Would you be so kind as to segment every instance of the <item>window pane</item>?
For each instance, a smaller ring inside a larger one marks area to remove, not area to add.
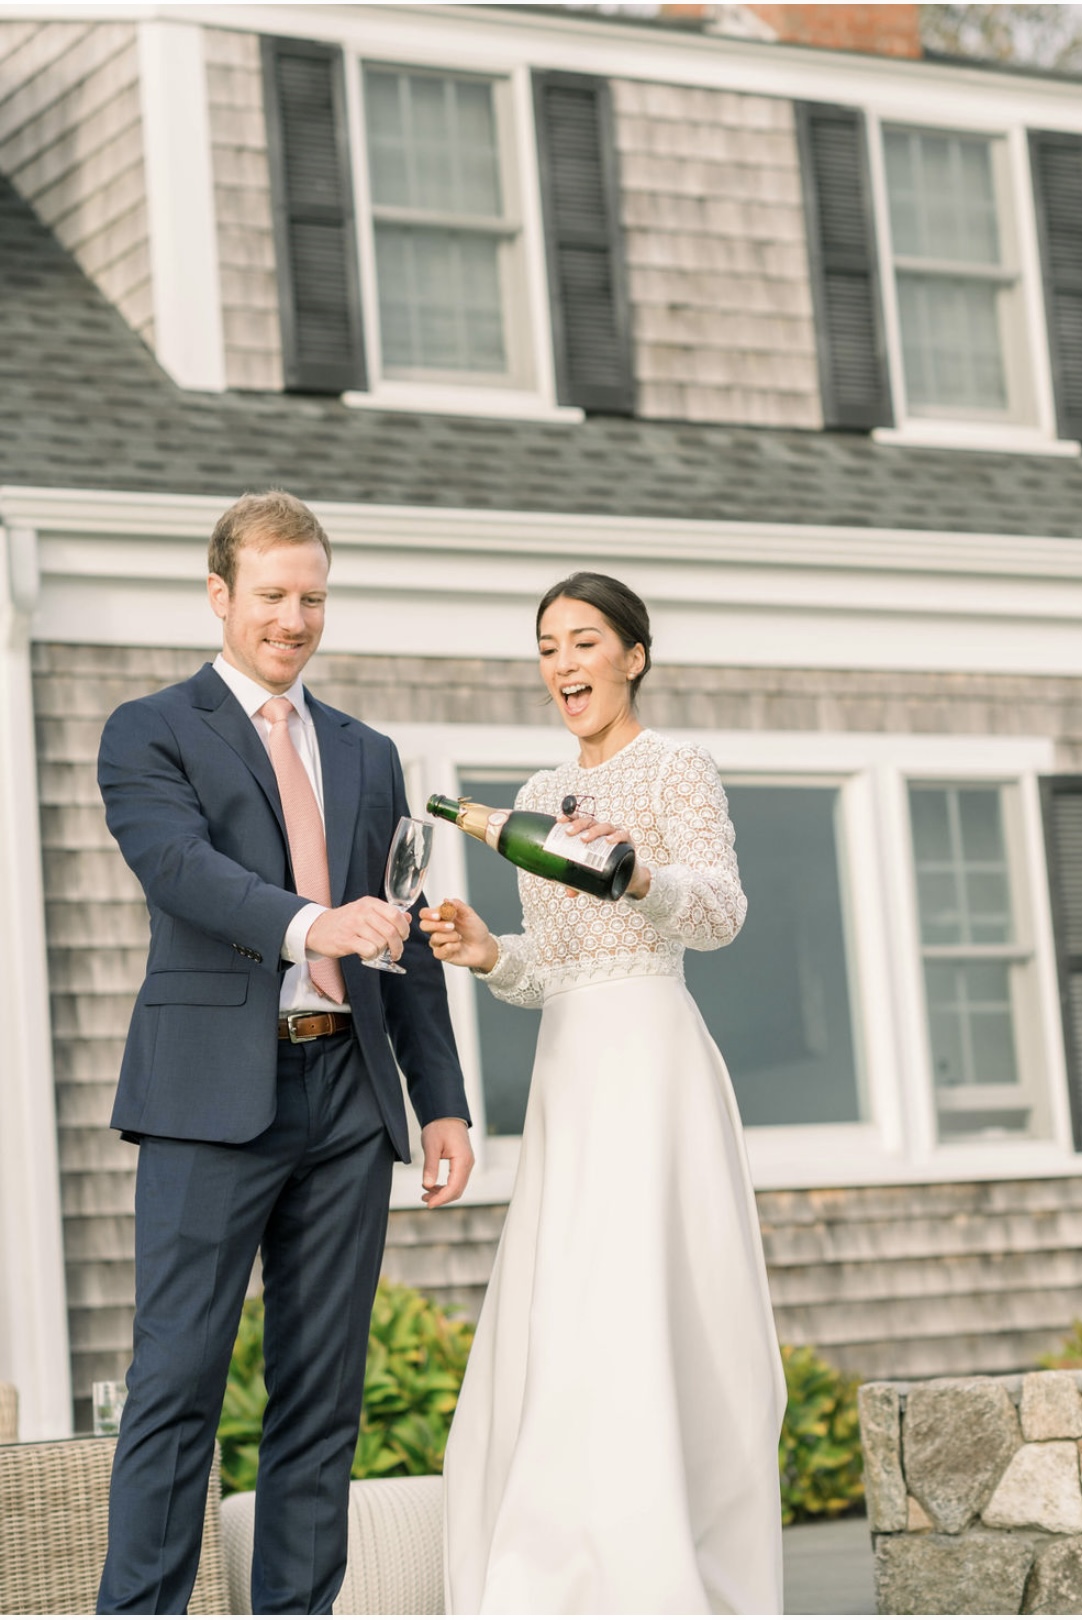
[[[999,303],[1003,287],[965,275],[965,266],[999,266],[1001,259],[991,141],[980,137],[889,128],[884,133],[884,153],[894,255],[909,262],[897,267],[896,279],[907,397],[911,410],[1007,410],[1007,384],[1001,348]],[[958,265],[959,274],[942,274],[944,264]],[[913,261],[927,261],[922,271]]]
[[[836,789],[730,788],[729,793],[743,882],[750,898],[749,917],[735,944],[717,952],[686,952],[686,982],[730,1067],[745,1124],[789,1124],[860,1120],[862,1116],[855,1062],[836,847]],[[506,1006],[478,987],[477,1008],[489,1134],[516,1134],[521,1130],[540,1014]],[[496,931],[518,932],[522,925],[515,869],[473,840],[466,840],[469,897]],[[521,781],[464,774],[460,791],[493,806],[510,804]]]
[[[372,193],[376,205],[411,207],[445,213],[500,216],[502,209],[492,84],[443,76],[369,69],[365,73],[365,100]]]
[[[461,80],[457,85],[455,108],[458,164],[458,184],[462,207],[467,213],[496,214],[502,211],[491,86]]]
[[[371,71],[365,74],[365,94],[370,180],[373,198],[377,204],[405,206],[411,200],[405,128],[405,82],[403,76]]]
[[[947,867],[936,865],[917,870],[918,902],[923,943],[931,945],[948,945],[958,943],[963,937],[963,915],[956,874]]]
[[[1013,936],[1006,851],[1003,834],[1001,796],[999,788],[930,788],[913,786],[909,794],[922,944],[927,945],[1010,944]]]
[[[1005,409],[1007,404],[1006,382],[1000,344],[997,302],[1001,292],[994,286],[965,279],[898,273],[897,284],[906,386],[910,405],[916,409],[931,407]]]
[[[913,788],[910,793],[910,806],[914,849],[918,862],[949,862],[951,857],[950,826],[946,794],[940,791],[932,791]]]
[[[1010,967],[1004,962],[927,962],[925,972],[934,1077],[937,1087],[1018,1085],[1018,1077],[1009,981]]]
[[[446,372],[505,377],[508,371],[500,261],[502,236],[495,234],[503,213],[493,84],[445,75],[367,68],[364,83],[383,359],[387,372]],[[415,220],[390,220],[380,209],[411,209]],[[470,219],[472,229],[457,229],[448,216]]]
[[[894,252],[902,256],[991,265],[1000,263],[991,143],[979,138],[888,129],[884,135],[884,150]]]
[[[1012,944],[1014,939],[1001,790],[997,787],[911,787],[909,792],[922,942],[940,950],[925,957],[924,972],[931,1060],[937,1096],[940,1141],[959,1141],[981,1135],[1015,1135],[1032,1129],[1032,1110],[1021,1089],[1016,1040],[1014,996],[1017,975],[1024,970],[1015,962],[966,956],[966,946]],[[1004,1106],[1000,1106],[985,1088],[1003,1088]],[[946,956],[942,947],[957,947]]]
[[[422,228],[378,225],[375,234],[384,360],[386,367],[504,373],[507,367],[499,284],[498,244],[494,239],[473,234]]]
[[[957,797],[962,849],[967,861],[987,861],[1003,863],[1004,852],[1000,795],[998,790],[977,789],[958,789]]]
[[[476,1001],[487,1128],[487,1135],[521,1135],[540,1019],[540,1010],[516,1008],[496,999],[484,986],[477,986]],[[517,869],[472,838],[465,838],[468,900],[482,915],[494,933],[519,933],[523,925],[517,882]],[[460,779],[460,792],[492,807],[510,807],[519,788],[532,772],[524,769],[518,779],[463,775]]]
[[[687,983],[730,1068],[745,1125],[770,1125],[854,1121],[862,1117],[852,1026],[837,847],[838,790],[828,788],[732,787],[728,790],[741,875],[749,900],[748,918],[737,940],[725,949],[708,953],[689,951],[684,958]]]
[[[966,904],[969,920],[969,936],[974,943],[993,944],[1010,942],[1011,923],[1006,874],[1002,872],[971,871],[966,876]]]
[[[453,87],[449,81],[418,77],[406,79],[409,111],[409,139],[412,164],[413,187],[409,202],[414,207],[455,210],[458,200],[454,194],[452,145]]]

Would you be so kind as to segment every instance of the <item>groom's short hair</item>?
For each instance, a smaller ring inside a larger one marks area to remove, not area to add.
[[[273,490],[262,493],[245,493],[224,512],[214,527],[208,549],[208,571],[219,576],[233,593],[237,568],[237,552],[247,543],[263,549],[280,544],[302,544],[316,542],[322,546],[329,563],[332,555],[330,542],[319,520],[303,501],[283,490]]]

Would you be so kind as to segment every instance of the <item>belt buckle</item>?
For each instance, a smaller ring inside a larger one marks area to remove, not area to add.
[[[285,1014],[290,1044],[307,1044],[320,1038],[318,1032],[307,1035],[297,1034],[297,1025],[300,1020],[318,1017],[319,1013],[303,1012],[296,1012]]]

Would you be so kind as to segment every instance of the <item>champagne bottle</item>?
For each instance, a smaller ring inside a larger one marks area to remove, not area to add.
[[[579,837],[570,835],[554,817],[542,813],[513,810],[495,810],[466,798],[456,799],[434,794],[427,802],[428,814],[453,822],[467,834],[484,842],[521,869],[604,900],[619,900],[632,878],[636,860],[635,849],[630,843],[609,844],[606,839],[583,843]]]

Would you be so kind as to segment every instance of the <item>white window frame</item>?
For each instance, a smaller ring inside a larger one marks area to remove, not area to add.
[[[980,960],[982,956],[1005,963],[1010,970],[1010,1004],[1018,1077],[1014,1086],[958,1087],[955,1099],[971,1107],[1030,1108],[1033,1124],[1027,1135],[1032,1138],[1046,1135],[1050,1125],[1040,1042],[1035,1039],[1034,998],[1037,971],[1029,888],[1020,878],[1024,865],[1024,817],[1017,782],[1009,780],[962,778],[948,776],[906,776],[907,813],[910,817],[910,848],[913,852],[909,791],[910,787],[955,788],[981,787],[998,791],[1005,851],[1012,938],[1003,944],[985,947],[962,944],[931,948],[931,955],[946,960]],[[913,871],[918,933],[921,925],[914,858]],[[921,940],[920,947],[922,976],[930,948]],[[937,1116],[942,1104],[932,1077],[934,1108]]]
[[[915,107],[907,111],[866,109],[873,212],[882,307],[895,428],[876,428],[872,436],[880,442],[977,449],[1079,455],[1079,443],[1058,438],[1027,128],[1019,122],[997,124],[994,120],[920,115]],[[977,137],[990,142],[1003,272],[1011,279],[1011,291],[1000,300],[999,319],[1002,357],[1009,398],[1007,412],[967,412],[963,410],[911,410],[908,405],[885,160],[884,128]]]
[[[1023,285],[1017,250],[1017,226],[1012,201],[1007,146],[1002,135],[922,126],[880,123],[879,134],[883,149],[887,229],[883,265],[884,297],[892,306],[898,346],[898,373],[894,381],[894,396],[902,401],[904,414],[922,420],[970,421],[992,425],[1033,427],[1036,418],[1030,369],[1022,348]],[[931,136],[976,141],[988,152],[1000,256],[994,265],[964,261],[945,263],[940,272],[944,277],[960,281],[984,280],[998,290],[996,303],[998,347],[1007,399],[1003,408],[955,407],[940,405],[929,407],[910,406],[908,381],[905,370],[898,278],[903,274],[925,271],[930,261],[901,254],[894,242],[885,156],[886,138],[892,131],[919,138]]]
[[[368,386],[365,391],[349,391],[341,397],[354,407],[573,421],[583,420],[582,410],[558,405],[530,74],[527,67],[508,61],[501,64],[433,57],[412,49],[404,59],[366,48],[361,40],[345,45],[346,100],[354,189],[358,258]],[[383,364],[375,242],[364,107],[364,70],[381,68],[482,80],[492,84],[502,191],[506,217],[518,241],[513,251],[501,254],[501,288],[509,370],[507,377],[481,379],[468,373],[410,377],[386,375]]]
[[[704,730],[666,733],[709,748],[725,781],[840,786],[839,859],[847,941],[851,944],[850,990],[858,1073],[867,1118],[855,1124],[751,1128],[745,1133],[756,1186],[780,1188],[1076,1174],[1038,781],[1055,768],[1051,739],[854,733],[721,732]],[[1009,857],[1019,936],[1033,952],[1033,976],[1025,1029],[1026,1060],[1042,1078],[1047,1135],[1032,1138],[939,1145],[927,1026],[908,798],[909,781],[1003,785],[1010,789]],[[402,753],[412,803],[422,805],[431,792],[454,792],[460,770],[552,767],[570,758],[569,738],[555,726],[404,725],[372,720],[394,737]],[[466,1201],[499,1203],[509,1197],[518,1155],[518,1139],[485,1137],[475,996],[481,992],[464,971],[447,970],[448,992],[475,1125],[477,1166]],[[432,897],[466,893],[465,840],[449,829],[437,838],[427,888]],[[396,1172],[395,1204],[417,1205],[417,1165]]]

